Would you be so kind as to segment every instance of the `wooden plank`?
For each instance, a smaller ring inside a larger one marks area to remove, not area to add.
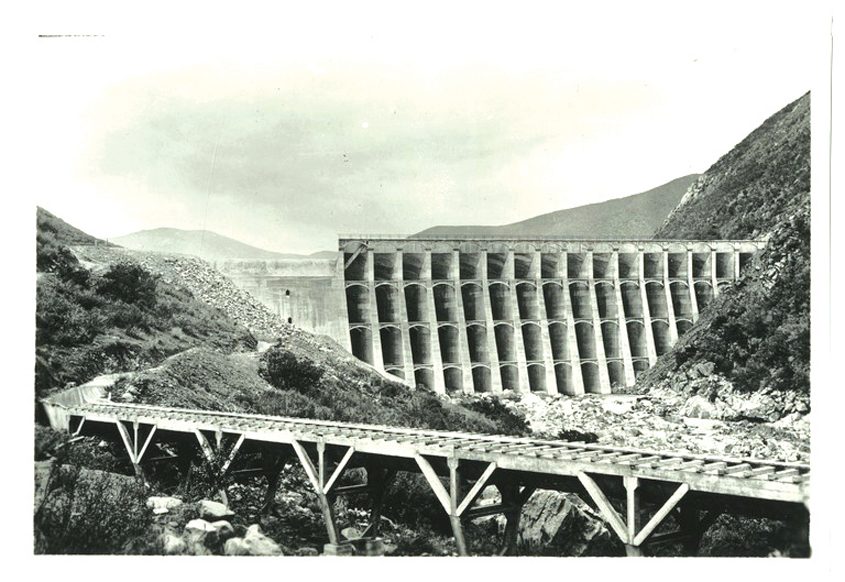
[[[491,515],[501,514],[505,514],[519,509],[519,506],[499,503],[474,507],[465,512],[464,518],[470,520]]]
[[[354,453],[355,452],[354,447],[349,447],[348,449],[338,464],[327,482],[324,486],[324,490],[327,494],[340,476]]]
[[[622,519],[612,506],[607,498],[592,478],[583,472],[579,472],[577,476],[579,480],[598,507],[605,518],[610,524],[612,528],[623,543],[628,541],[626,526]]]
[[[631,544],[635,537],[636,532],[639,527],[639,508],[640,510],[638,487],[639,489],[639,479],[636,477],[623,477],[623,483],[626,491],[627,535],[625,542]]]
[[[690,489],[688,484],[682,483],[658,511],[634,538],[632,543],[638,546],[642,544],[660,524],[665,518],[675,507]]]
[[[245,439],[245,435],[241,434],[232,449],[226,460],[220,470],[221,475],[225,474],[235,457]]]
[[[301,443],[296,440],[292,440],[291,444],[300,462],[315,490],[318,494],[322,493],[322,488],[318,476],[317,471],[314,465]]]
[[[417,453],[414,458],[422,473],[428,482],[433,491],[443,507],[447,514],[451,514],[451,500],[449,495],[436,473],[426,459]]]
[[[463,500],[457,508],[456,513],[458,516],[462,515],[467,508],[476,500],[486,485],[490,477],[498,466],[493,462],[487,466],[482,474],[464,498]]]
[[[768,474],[767,477],[768,480],[781,480],[788,477],[789,478],[800,475],[797,469],[785,469],[787,470],[778,471]]]
[[[152,441],[153,436],[155,433],[157,428],[156,425],[152,425],[150,432],[147,437],[139,453],[136,458],[138,463],[142,460],[145,453],[148,447]]]
[[[130,442],[130,437],[128,431],[125,427],[120,420],[116,420],[115,423],[127,451],[127,453],[133,465],[136,464],[135,457],[133,453],[133,448]]]
[[[198,429],[194,429],[193,431],[197,439],[201,449],[204,455],[209,462],[213,461],[214,457],[214,453],[212,448],[208,440],[202,432]]]
[[[771,473],[775,472],[775,468],[770,466],[765,466],[763,467],[758,467],[751,469],[740,475],[737,475],[737,477],[748,478],[752,478],[757,477]]]
[[[737,473],[742,473],[751,468],[751,465],[747,463],[740,463],[742,464],[733,465],[726,468],[723,472],[726,475],[733,475]]]

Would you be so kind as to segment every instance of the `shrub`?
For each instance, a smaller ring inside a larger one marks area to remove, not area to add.
[[[263,378],[275,387],[284,390],[294,390],[307,395],[319,392],[318,384],[323,376],[323,370],[315,365],[310,361],[297,359],[295,355],[287,351],[279,349],[269,350],[263,359],[259,372]]]
[[[35,540],[35,554],[108,554],[123,553],[133,540],[143,536],[152,523],[152,515],[145,506],[146,493],[142,485],[130,477],[97,471],[84,470],[76,467],[55,463],[51,471],[44,498],[34,514]]]
[[[131,263],[118,263],[110,268],[102,277],[97,286],[98,291],[104,296],[138,306],[150,308],[156,304],[156,288],[158,278],[139,266]]]

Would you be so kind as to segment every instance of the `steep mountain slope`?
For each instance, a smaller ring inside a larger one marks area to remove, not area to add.
[[[742,280],[724,293],[703,313],[701,318],[656,365],[639,379],[639,387],[684,383],[684,373],[703,363],[715,364],[715,377],[699,383],[713,401],[721,390],[759,391],[774,394],[780,391],[809,393],[810,255],[810,97],[809,92],[773,115],[697,180],[678,207],[655,234],[656,238],[770,238],[766,250],[757,256],[754,266]],[[803,404],[795,412],[803,412]]]
[[[303,258],[307,255],[274,252],[252,246],[214,232],[205,230],[184,230],[173,228],[159,228],[137,232],[114,238],[112,242],[133,250],[193,255],[208,260],[237,259],[272,259]]]
[[[447,236],[455,234],[512,235],[522,236],[541,235],[557,235],[575,238],[601,238],[606,237],[629,238],[649,238],[657,227],[678,203],[688,188],[699,175],[695,174],[676,179],[646,192],[598,203],[557,211],[507,225],[495,226],[436,226],[425,230],[414,236]]]
[[[36,219],[37,223],[37,236],[44,237],[49,237],[56,240],[60,240],[64,244],[101,244],[106,245],[107,243],[88,234],[76,228],[42,208],[38,207]]]

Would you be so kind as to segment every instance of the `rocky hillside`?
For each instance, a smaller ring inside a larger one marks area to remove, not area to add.
[[[173,228],[158,228],[136,232],[111,239],[113,242],[129,249],[165,253],[188,254],[212,261],[231,259],[259,259],[264,260],[298,258],[305,258],[307,255],[274,252],[255,247],[211,231],[203,230],[185,230]]]
[[[717,299],[696,324],[657,365],[639,379],[639,386],[671,385],[696,366],[708,365],[715,375],[700,387],[712,402],[735,389],[741,392],[758,391],[777,395],[786,392],[809,393],[810,319],[810,97],[808,93],[772,116],[699,178],[654,236],[660,238],[769,238],[768,244],[746,276]],[[802,412],[806,405],[802,402],[795,411],[783,409],[782,413]]]
[[[36,397],[42,397],[71,383],[80,384],[102,374],[139,369],[156,364],[173,354],[198,345],[226,351],[250,350],[256,346],[256,340],[248,330],[181,287],[165,281],[134,263],[118,262],[106,265],[96,265],[80,261],[69,246],[95,240],[44,211],[39,211],[37,243],[36,354]],[[80,248],[102,253],[114,252],[114,247],[89,244]]]
[[[425,230],[414,236],[447,236],[456,234],[511,235],[515,236],[554,235],[575,238],[601,238],[605,237],[628,238],[649,238],[671,210],[676,206],[690,185],[699,175],[694,174],[676,179],[646,192],[593,204],[557,211],[507,225],[493,226],[470,225],[466,226],[436,226]]]

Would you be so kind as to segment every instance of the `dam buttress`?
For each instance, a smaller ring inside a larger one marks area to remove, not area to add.
[[[737,281],[766,241],[622,240],[507,239],[474,237],[439,239],[378,235],[358,235],[339,238],[348,325],[348,346],[356,357],[411,384],[422,384],[437,392],[496,393],[506,390],[557,394],[611,393],[613,386],[633,386],[638,374],[654,364],[658,356],[667,352],[725,286]]]

